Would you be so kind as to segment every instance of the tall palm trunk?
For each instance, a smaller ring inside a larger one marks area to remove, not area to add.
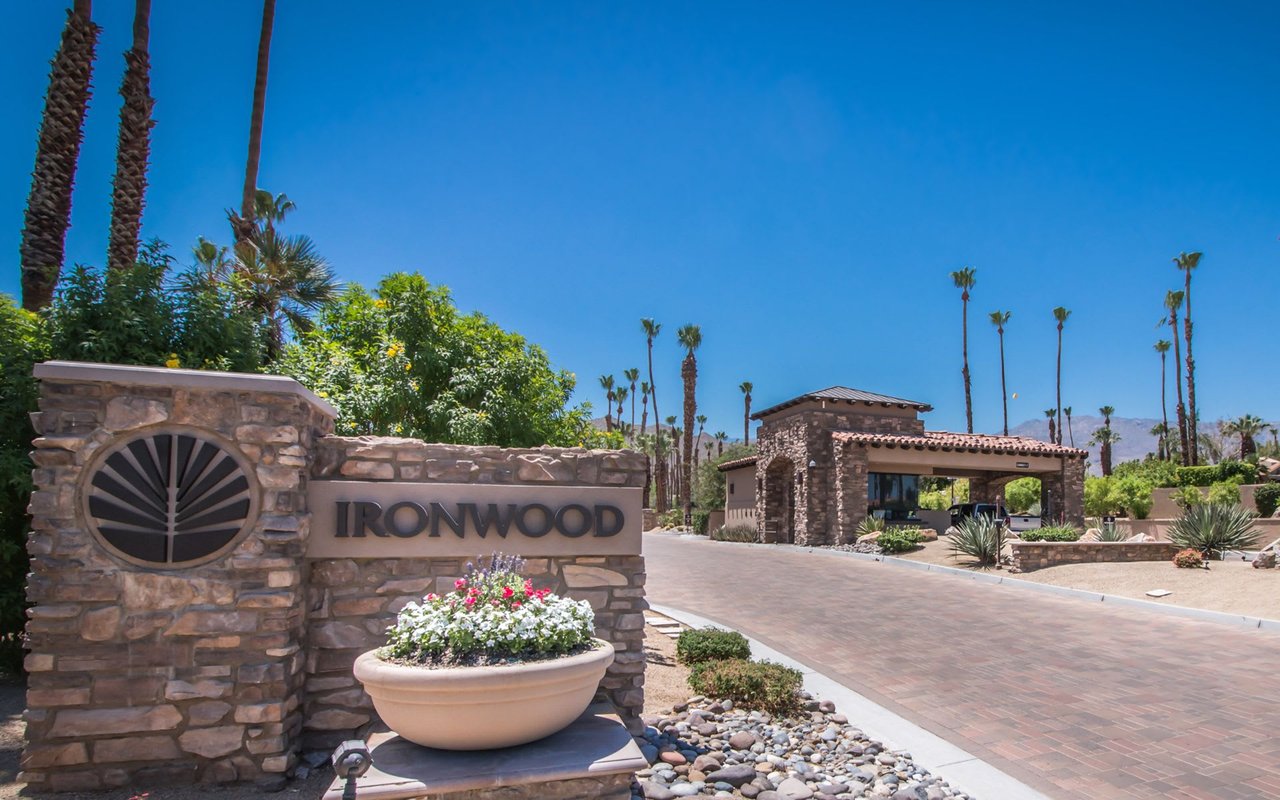
[[[969,299],[969,294],[967,290],[962,293],[962,350],[963,366],[962,370],[965,394],[967,433],[973,433],[973,418],[971,392],[971,382],[969,365],[967,355],[967,307]]]
[[[20,265],[23,308],[36,312],[50,303],[65,257],[65,237],[70,224],[71,201],[86,109],[91,93],[91,80],[99,27],[91,21],[91,0],[75,0],[73,8],[68,12],[59,47],[51,63],[49,78],[20,245]]]
[[[1191,272],[1188,268],[1186,272],[1185,284],[1186,300],[1186,311],[1183,322],[1186,343],[1187,417],[1188,438],[1190,446],[1189,461],[1190,465],[1195,466],[1199,464],[1198,453],[1198,420],[1195,389],[1194,362],[1192,351],[1191,287]]]
[[[999,326],[998,331],[1001,372],[1002,400],[1003,426],[1003,434],[1008,437],[1009,433],[1008,424],[1007,400],[1008,398],[1006,380],[1005,357],[1005,353],[1003,341],[1003,327]]]
[[[1056,439],[1056,443],[1060,445],[1062,440],[1061,433],[1062,433],[1061,416],[1062,405],[1061,398],[1061,374],[1062,352],[1062,339],[1063,325],[1059,322],[1058,329],[1057,364],[1056,373],[1056,391],[1057,407],[1056,418],[1057,424]]]
[[[241,212],[239,218],[232,217],[232,226],[238,243],[250,237],[254,229],[254,199],[256,194],[268,78],[269,56],[274,20],[275,0],[264,0],[262,23],[258,47],[244,186],[242,192]]]
[[[155,123],[151,116],[155,100],[150,94],[149,77],[149,30],[150,0],[136,0],[132,48],[124,54],[126,66],[120,90],[123,102],[120,115],[115,176],[113,182],[111,222],[107,259],[108,269],[119,270],[131,267],[136,261],[147,182],[146,178],[150,149],[150,132]]]
[[[1180,377],[1177,382],[1176,409],[1176,416],[1178,425],[1181,451],[1180,455],[1183,466],[1191,466],[1188,422],[1183,398],[1182,383]],[[1181,362],[1176,310],[1171,310],[1169,318],[1173,334],[1173,341],[1175,352],[1175,363],[1180,364]]]
[[[1167,385],[1166,368],[1166,353],[1161,351],[1161,398],[1163,431],[1158,445],[1159,457],[1162,460],[1166,459],[1169,455],[1165,446],[1169,431],[1167,415],[1167,406],[1166,389]]]
[[[666,465],[662,450],[662,439],[661,422],[656,395],[656,383],[654,379],[653,364],[653,336],[647,336],[647,350],[649,381],[655,420],[655,465],[656,503],[658,512],[667,511],[667,497],[665,476]]]
[[[646,393],[642,398],[642,409],[641,420],[640,435],[644,436],[646,431],[647,425],[648,399],[648,394]]]
[[[691,468],[693,460],[693,443],[696,408],[695,394],[697,373],[696,359],[690,351],[682,361],[681,372],[684,389],[684,401],[683,405],[684,419],[681,498],[686,527],[692,524],[691,481]]]

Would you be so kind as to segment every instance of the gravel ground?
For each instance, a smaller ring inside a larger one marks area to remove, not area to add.
[[[647,660],[645,676],[645,697],[644,714],[656,714],[670,710],[672,706],[687,699],[689,692],[687,681],[688,669],[677,663],[675,641],[651,626],[646,626],[644,645]]]

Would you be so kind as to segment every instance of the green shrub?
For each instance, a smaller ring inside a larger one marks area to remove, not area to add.
[[[1074,542],[1080,538],[1082,532],[1070,526],[1047,526],[1026,531],[1020,534],[1024,541],[1034,542],[1038,541],[1053,542]]]
[[[1153,505],[1152,493],[1154,486],[1149,480],[1138,476],[1127,476],[1114,479],[1113,490],[1114,495],[1120,506],[1132,519],[1146,519]]]
[[[709,537],[713,540],[717,541],[738,542],[758,542],[758,536],[757,531],[753,528],[742,526],[737,526],[733,527],[722,527],[710,532]]]
[[[1264,517],[1271,517],[1280,505],[1280,483],[1271,482],[1258,487],[1255,492],[1254,499],[1259,516]]]
[[[1171,488],[1177,485],[1176,471],[1177,467],[1174,462],[1158,459],[1149,455],[1146,459],[1125,462],[1115,465],[1112,476],[1118,479],[1133,477],[1144,480],[1154,487]]]
[[[1179,568],[1202,568],[1204,560],[1200,551],[1193,548],[1187,548],[1176,553],[1171,561]]]
[[[1168,533],[1169,540],[1182,548],[1194,548],[1209,557],[1215,557],[1228,550],[1245,550],[1253,548],[1262,534],[1254,525],[1254,514],[1236,505],[1206,504],[1187,508],[1183,515],[1172,524]]]
[[[692,523],[694,532],[701,535],[707,535],[710,515],[709,511],[695,509],[692,513]]]
[[[1240,505],[1241,495],[1239,485],[1233,481],[1221,481],[1213,484],[1209,489],[1208,498],[1208,504],[1227,505]]]
[[[683,510],[673,508],[658,515],[658,523],[660,527],[669,528],[677,528],[683,526]]]
[[[684,630],[677,640],[676,651],[678,660],[683,664],[690,665],[713,661],[750,659],[750,644],[742,634],[732,631],[708,627],[708,628]]]
[[[911,551],[923,541],[923,535],[918,531],[910,528],[892,527],[880,533],[876,540],[876,544],[886,553],[897,553]]]
[[[1205,497],[1198,487],[1190,486],[1183,486],[1174,490],[1171,495],[1171,499],[1180,507],[1185,510],[1198,506],[1203,505],[1205,501]]]
[[[796,712],[800,707],[799,691],[802,684],[802,674],[797,670],[769,662],[758,662],[742,660],[706,662],[694,666],[690,673],[689,684],[693,691],[708,697],[730,699],[738,706],[780,715]]]
[[[1206,466],[1178,467],[1176,471],[1176,485],[1182,487],[1188,486],[1207,487],[1219,482],[1234,481],[1240,484],[1251,484],[1258,480],[1258,468],[1255,463],[1248,461],[1227,460],[1215,465]]]
[[[998,563],[1004,547],[1005,533],[1003,526],[997,524],[993,518],[985,516],[971,517],[963,521],[954,534],[950,537],[953,557],[964,555],[972,557],[981,565],[994,565]]]
[[[1040,504],[1041,494],[1041,479],[1030,477],[1016,479],[1008,483],[1005,488],[1005,503],[1008,510],[1015,514],[1027,513]]]

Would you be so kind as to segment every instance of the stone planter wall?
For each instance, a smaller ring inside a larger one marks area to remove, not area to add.
[[[21,777],[36,791],[84,791],[118,787],[254,780],[265,788],[278,788],[292,770],[305,740],[321,747],[358,733],[372,720],[368,701],[350,673],[356,654],[377,645],[396,611],[425,592],[448,587],[464,570],[465,558],[306,559],[312,521],[307,489],[314,479],[637,488],[645,484],[645,458],[638,453],[544,448],[520,450],[426,444],[416,440],[333,437],[333,408],[285,378],[52,362],[37,369],[41,384],[40,412],[36,413],[29,586],[27,734]],[[195,431],[241,460],[256,507],[248,529],[212,560],[196,566],[139,564],[109,551],[89,527],[82,494],[122,436]],[[616,644],[617,658],[600,687],[631,729],[639,731],[643,696],[644,561],[641,555],[595,555],[585,538],[579,554],[530,560],[536,583],[590,602],[597,611],[597,635]],[[502,541],[476,539],[476,559],[502,547]]]
[[[1179,548],[1168,542],[1111,543],[1107,542],[1029,542],[1015,541],[1010,543],[1012,558],[1011,573],[1021,573],[1064,564],[1106,562],[1170,561]]]

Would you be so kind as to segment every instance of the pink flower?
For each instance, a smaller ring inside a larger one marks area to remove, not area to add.
[[[434,593],[428,593],[425,598],[428,602],[432,602],[437,600],[440,598]]]
[[[522,604],[518,601],[514,601],[512,604],[512,609],[516,609],[521,607]]]
[[[455,581],[455,589],[461,589],[466,586],[466,581],[464,578],[460,578]]]
[[[508,599],[513,597],[514,593],[513,589],[509,586],[505,586],[503,590],[503,597]]]
[[[464,602],[467,607],[471,607],[475,604],[476,600],[474,596],[468,596]]]

